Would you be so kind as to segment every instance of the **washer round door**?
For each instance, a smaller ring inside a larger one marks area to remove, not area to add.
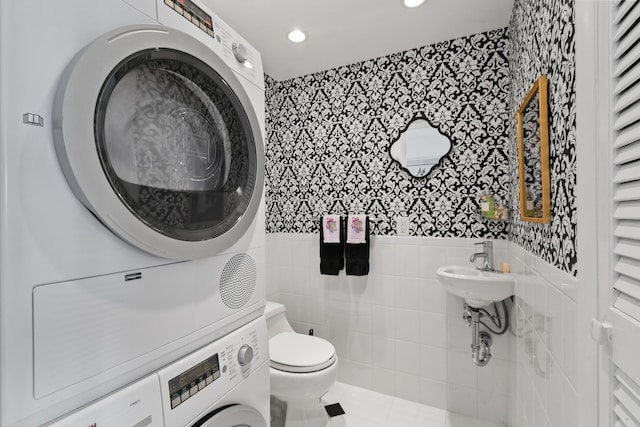
[[[232,405],[221,408],[209,414],[195,424],[191,427],[268,427],[264,417],[254,408],[244,405]]]
[[[264,181],[264,152],[261,127],[250,98],[233,72],[210,48],[182,32],[159,26],[145,25],[120,29],[100,37],[78,54],[67,68],[58,87],[54,103],[54,138],[57,155],[65,176],[77,198],[110,229],[126,241],[150,253],[170,259],[183,260],[212,256],[231,246],[248,230],[258,210]]]

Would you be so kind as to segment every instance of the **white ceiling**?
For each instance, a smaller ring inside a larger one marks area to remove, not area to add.
[[[426,0],[424,4],[414,9],[405,8],[400,0],[202,0],[208,7],[261,52],[265,73],[277,80],[283,80],[345,65],[439,42],[507,26],[514,0]],[[292,28],[299,28],[307,33],[307,40],[299,45],[288,41],[286,35]]]

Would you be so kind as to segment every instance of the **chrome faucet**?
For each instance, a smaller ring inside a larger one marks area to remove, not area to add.
[[[493,247],[491,241],[484,241],[473,244],[476,245],[482,245],[483,251],[472,254],[470,258],[470,262],[475,262],[479,258],[483,258],[482,266],[476,267],[480,270],[485,271],[495,271],[493,267]]]

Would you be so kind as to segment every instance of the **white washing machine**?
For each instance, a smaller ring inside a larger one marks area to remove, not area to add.
[[[83,427],[87,426],[106,427],[177,427],[181,426],[200,427],[269,427],[269,369],[268,344],[265,319],[261,317],[236,331],[164,368],[102,399],[47,425],[51,427]]]
[[[264,84],[260,54],[197,0],[69,0],[57,1],[27,0],[0,3],[0,258],[0,427],[41,425],[121,387],[205,345],[260,316],[264,305]]]

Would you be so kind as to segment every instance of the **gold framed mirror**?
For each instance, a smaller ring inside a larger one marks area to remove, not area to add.
[[[539,77],[528,93],[518,110],[517,115],[520,197],[520,204],[521,220],[540,223],[549,223],[551,219],[550,198],[549,155],[548,103],[547,88],[547,77],[543,75]]]

